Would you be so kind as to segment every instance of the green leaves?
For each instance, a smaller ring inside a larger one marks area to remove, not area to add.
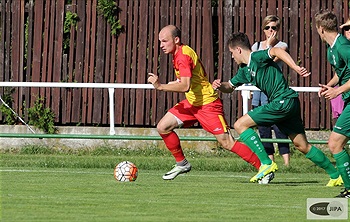
[[[79,21],[79,17],[78,17],[77,13],[73,13],[69,11],[68,10],[65,17],[64,26],[64,33],[70,33],[71,26],[72,27],[77,28],[77,22]]]
[[[76,30],[77,28],[77,24],[80,19],[77,13],[72,13],[74,12],[67,11],[65,17],[63,31],[64,35],[63,44],[63,48],[66,52],[70,45],[70,35],[71,29],[73,26]]]
[[[35,102],[33,107],[31,107],[27,109],[28,113],[28,120],[29,118],[28,124],[32,125],[45,132],[45,133],[54,134],[57,130],[55,126],[54,125],[54,121],[55,115],[51,110],[50,108],[45,108],[43,104],[44,100],[43,98],[38,98]]]
[[[123,27],[120,23],[120,20],[117,20],[117,16],[120,11],[120,10],[116,3],[112,0],[99,0],[97,6],[98,14],[103,16],[111,26],[111,34],[114,35],[119,36],[123,31]]]
[[[7,125],[11,125],[15,124],[17,119],[16,115],[12,112],[10,108],[8,108],[3,102],[0,106],[0,110],[1,112],[5,117],[4,121]],[[11,107],[12,107],[13,102],[13,98],[11,94],[14,90],[12,89],[8,92],[4,93],[4,94],[2,97],[3,101]]]

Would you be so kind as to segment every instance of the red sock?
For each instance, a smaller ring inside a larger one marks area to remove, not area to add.
[[[236,141],[231,149],[231,152],[234,152],[244,160],[252,165],[258,170],[261,164],[261,163],[259,159],[255,153],[247,146],[244,144],[240,142]]]
[[[160,135],[165,143],[165,144],[169,150],[175,158],[176,162],[179,162],[185,159],[185,157],[183,151],[181,147],[179,138],[177,134],[173,131],[169,132],[171,133],[165,134],[160,134]]]

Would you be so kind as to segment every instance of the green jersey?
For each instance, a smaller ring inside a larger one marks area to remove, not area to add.
[[[350,41],[346,39],[347,38],[340,34],[338,34],[332,46],[328,46],[327,53],[327,59],[330,63],[339,78],[339,84],[340,86],[345,84],[350,78]],[[346,102],[350,102],[350,91],[349,91],[342,94],[342,99]]]
[[[248,64],[242,66],[238,69],[237,74],[229,81],[235,88],[243,84],[250,83],[258,88],[268,97],[270,102],[275,101],[281,100],[289,98],[293,98],[298,97],[298,93],[289,87],[287,82],[283,75],[282,71],[269,55],[269,49],[265,50],[257,51],[251,53]]]

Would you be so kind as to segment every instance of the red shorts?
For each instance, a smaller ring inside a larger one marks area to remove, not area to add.
[[[193,125],[198,122],[199,122],[204,129],[209,132],[215,135],[223,134],[228,131],[227,123],[224,117],[222,101],[218,99],[211,103],[201,106],[193,106],[185,99],[177,104],[172,108],[168,111],[179,119],[184,123],[183,127],[189,127]]]

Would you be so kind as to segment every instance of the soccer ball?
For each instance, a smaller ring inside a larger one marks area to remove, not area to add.
[[[131,182],[136,180],[138,175],[138,169],[135,164],[129,161],[123,161],[116,165],[115,169],[114,170],[114,177],[117,181],[126,182]]]

